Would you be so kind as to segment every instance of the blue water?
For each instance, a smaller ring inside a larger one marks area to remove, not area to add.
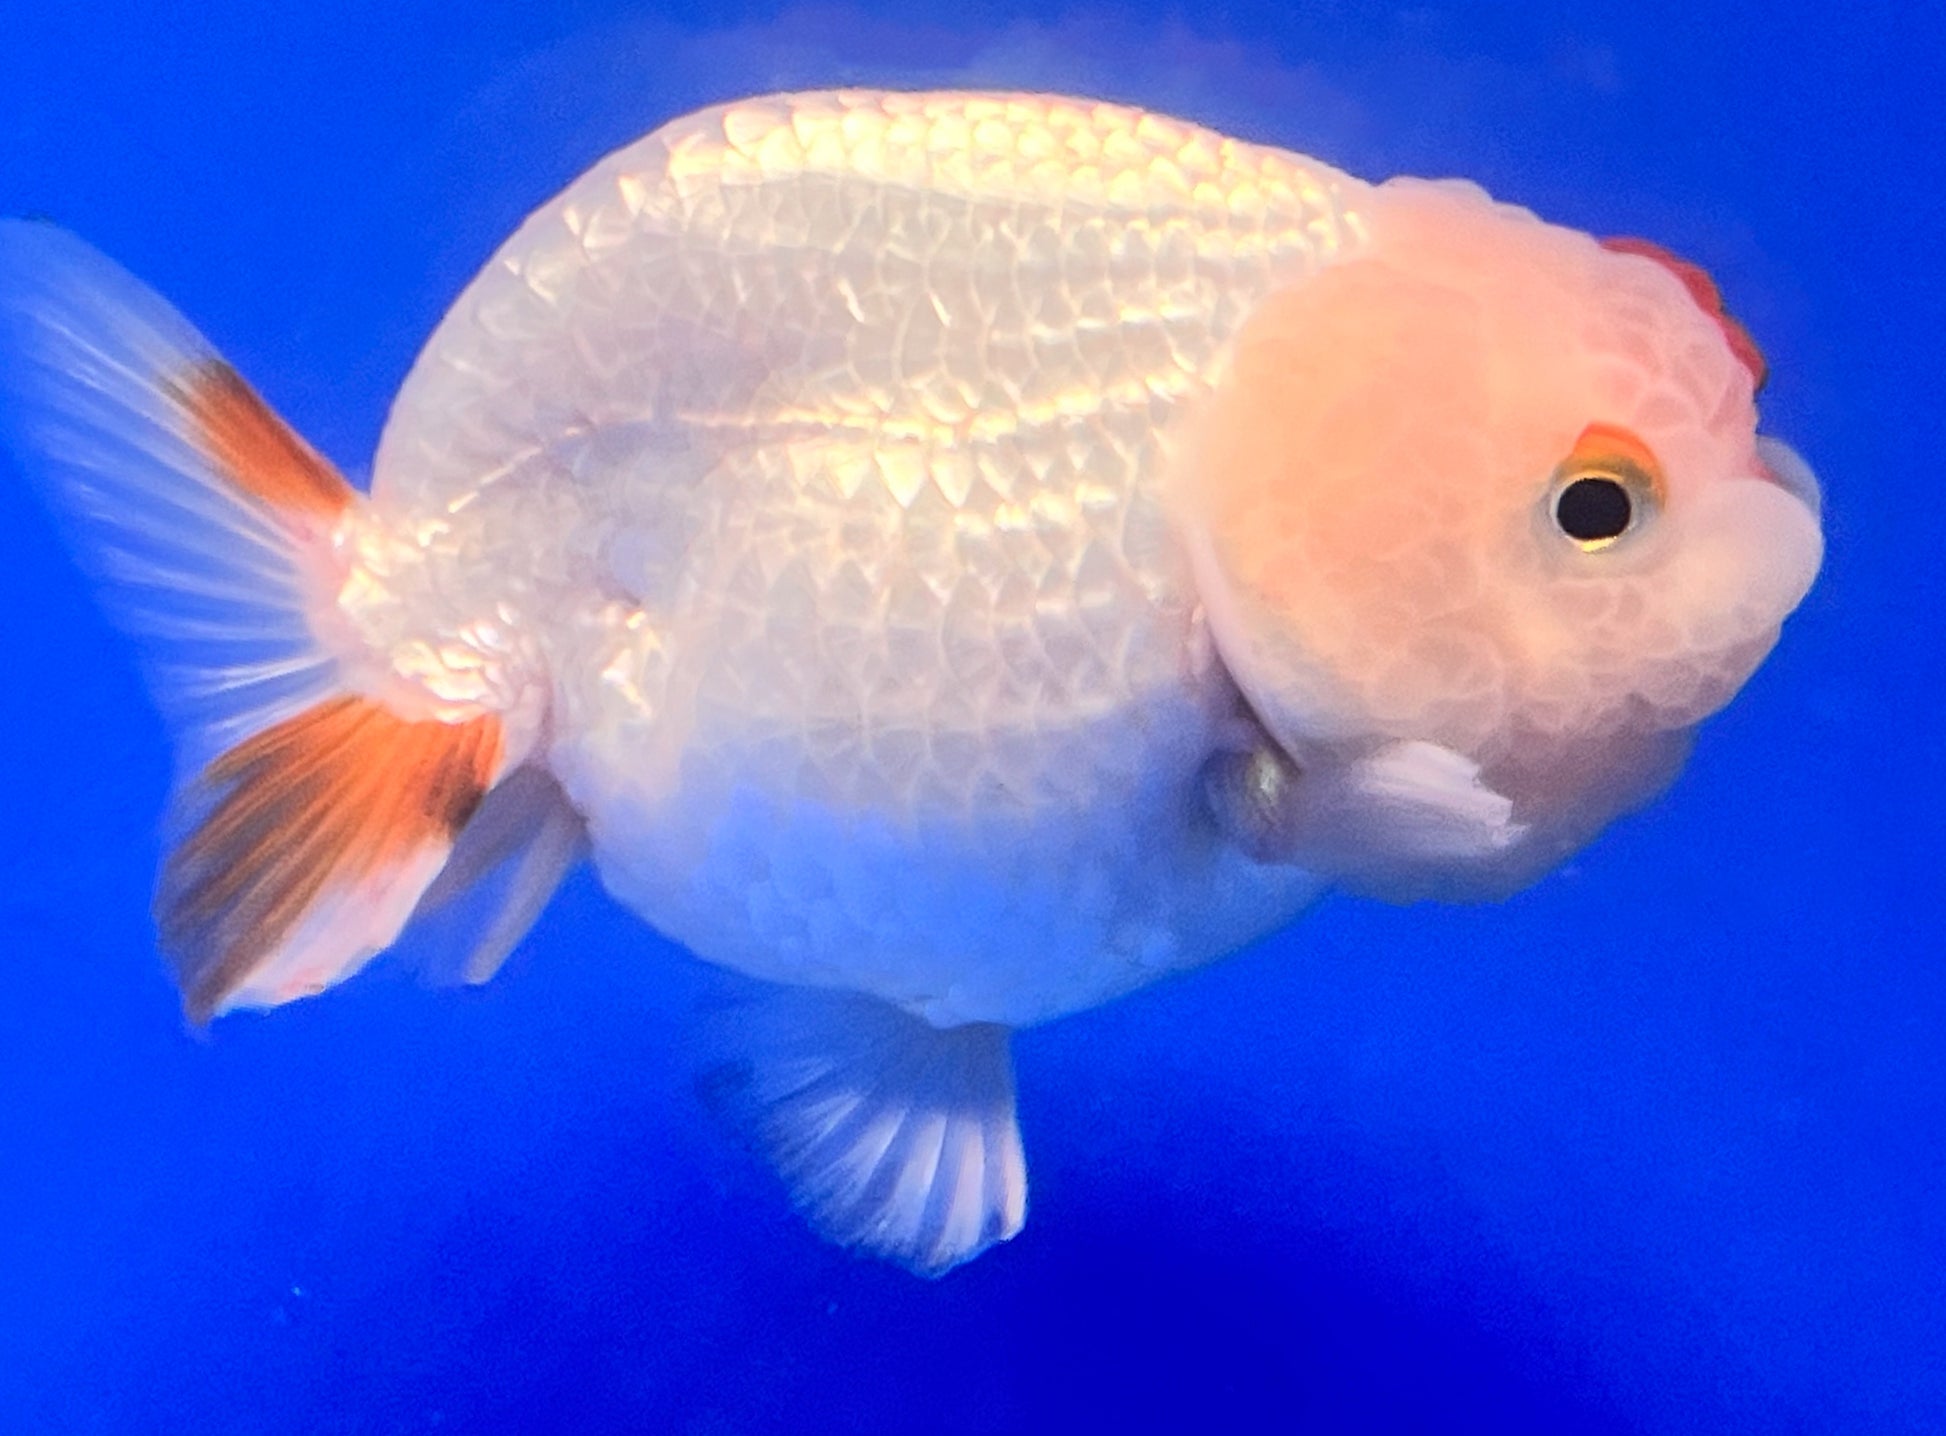
[[[1034,1207],[1024,1236],[934,1285],[820,1245],[700,1111],[682,1042],[707,977],[576,878],[506,974],[481,992],[433,992],[383,967],[321,1000],[188,1033],[153,952],[146,907],[168,758],[129,661],[12,472],[0,470],[0,735],[0,1432],[927,1431],[1921,1432],[1946,1430],[1946,951],[1942,936],[1942,334],[1946,334],[1940,23],[1927,10],[1684,2],[1475,7],[1241,4],[1065,13],[977,0],[914,13],[408,0],[297,6],[9,5],[0,50],[0,212],[51,214],[170,294],[320,447],[358,473],[412,354],[466,278],[521,216],[605,150],[704,99],[844,80],[1033,85],[1145,101],[1366,173],[1455,173],[1591,231],[1648,235],[1709,266],[1773,360],[1766,424],[1808,454],[1827,482],[1830,554],[1823,580],[1743,699],[1707,729],[1681,786],[1536,889],[1497,908],[1392,910],[1343,900],[1236,960],[1018,1041]]]

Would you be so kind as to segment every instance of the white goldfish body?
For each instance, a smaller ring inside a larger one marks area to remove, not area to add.
[[[393,406],[366,497],[288,432],[175,311],[78,241],[40,224],[0,227],[0,333],[19,448],[144,649],[186,771],[157,920],[193,1017],[296,999],[348,977],[423,912],[475,883],[473,976],[490,976],[583,851],[619,900],[701,957],[790,988],[744,1014],[721,1088],[821,1231],[930,1273],[1020,1229],[1026,1193],[1006,1035],[1212,959],[1282,925],[1334,884],[1386,897],[1496,895],[1534,878],[1673,775],[1692,727],[1734,695],[1816,575],[1821,547],[1815,485],[1799,460],[1755,432],[1760,360],[1697,272],[1642,244],[1603,245],[1453,183],[1363,183],[1313,160],[1121,107],[1043,96],[845,92],[759,98],[682,118],[599,163],[510,238],[435,331]]]

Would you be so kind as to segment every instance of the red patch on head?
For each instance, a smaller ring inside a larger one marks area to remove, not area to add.
[[[1708,273],[1699,266],[1650,241],[1634,237],[1610,237],[1600,240],[1601,247],[1612,252],[1643,257],[1658,263],[1679,280],[1699,307],[1718,323],[1733,353],[1752,375],[1755,388],[1761,390],[1767,378],[1767,361],[1746,329],[1726,312],[1719,289]]]

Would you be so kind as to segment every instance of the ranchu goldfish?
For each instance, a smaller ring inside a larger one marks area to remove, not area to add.
[[[1674,778],[1696,728],[1753,674],[1821,565],[1820,491],[1806,463],[1756,429],[1763,359],[1703,271],[1642,240],[1597,241],[1453,181],[1365,183],[1315,160],[1121,106],[1039,95],[851,91],[754,98],[681,118],[603,160],[523,224],[454,303],[402,385],[363,493],[287,427],[178,312],[80,241],[45,223],[0,226],[0,388],[13,447],[138,644],[180,761],[154,915],[191,1019],[288,1002],[340,983],[438,909],[464,933],[467,975],[490,977],[582,859],[626,908],[703,959],[778,986],[730,1023],[715,1092],[822,1234],[938,1274],[1021,1229],[1027,1197],[1009,1035],[1210,961],[1285,925],[1330,888],[1392,901],[1493,899],[1531,883]]]

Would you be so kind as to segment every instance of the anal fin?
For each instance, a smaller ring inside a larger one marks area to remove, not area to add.
[[[922,1276],[939,1276],[1020,1231],[1026,1214],[1026,1167],[1017,1123],[1008,1029],[991,1023],[940,1029],[877,999],[857,993],[780,988],[725,1015],[718,1039],[731,1055],[707,1075],[705,1090],[776,1168],[805,1219],[826,1239],[893,1261]]]
[[[556,888],[587,847],[585,824],[550,773],[539,766],[517,768],[494,787],[456,841],[446,865],[425,892],[411,920],[406,946],[416,950],[435,980],[479,985],[492,979],[538,919]]]

